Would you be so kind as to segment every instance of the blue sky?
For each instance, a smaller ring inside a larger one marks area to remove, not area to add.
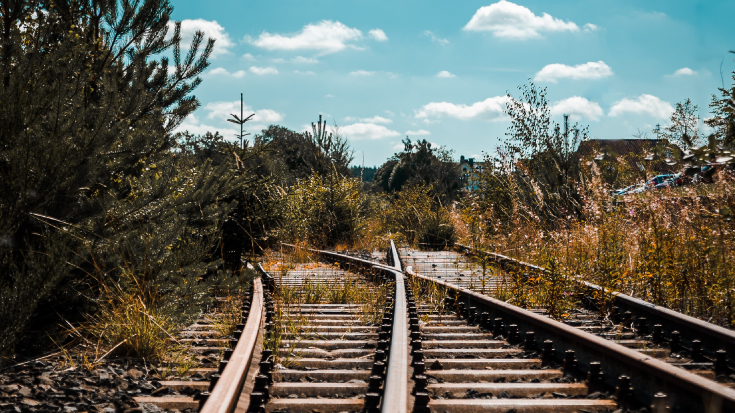
[[[627,138],[640,131],[650,133],[655,124],[666,124],[675,104],[689,98],[699,106],[702,119],[708,117],[710,97],[723,83],[729,87],[735,64],[729,50],[735,49],[735,1],[621,1],[615,0],[460,2],[434,1],[271,1],[267,2],[174,0],[173,20],[181,21],[185,37],[200,29],[218,40],[210,66],[195,94],[203,105],[180,127],[195,133],[217,130],[228,138],[236,131],[225,119],[238,108],[241,91],[246,105],[255,116],[245,129],[254,134],[270,124],[279,124],[301,132],[322,113],[331,125],[336,123],[355,151],[355,164],[379,165],[400,148],[402,138],[425,139],[453,150],[456,158],[477,156],[494,150],[510,123],[503,113],[506,91],[518,97],[517,87],[533,79],[538,86],[547,87],[553,114],[560,119],[563,112],[589,127],[592,138]]]

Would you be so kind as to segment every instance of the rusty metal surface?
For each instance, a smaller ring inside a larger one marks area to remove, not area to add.
[[[632,310],[640,316],[645,316],[650,324],[662,324],[664,328],[664,336],[671,337],[670,332],[675,330],[681,333],[682,342],[687,345],[694,339],[701,340],[704,353],[713,358],[716,351],[721,349],[727,351],[730,366],[735,368],[735,331],[674,311],[619,292],[607,292],[614,296],[615,304],[620,307],[621,311]],[[540,272],[549,272],[544,268],[500,254],[482,251],[482,253],[492,258],[502,265],[511,265],[528,268]],[[455,247],[461,252],[470,255],[479,253],[470,247],[458,243]],[[579,281],[591,290],[604,291],[603,287],[584,281]]]
[[[409,275],[433,282],[458,292],[462,300],[471,305],[502,315],[505,323],[515,323],[522,330],[535,332],[537,339],[553,339],[557,358],[561,359],[565,351],[569,349],[576,351],[580,367],[587,369],[591,361],[598,361],[602,363],[606,381],[614,388],[617,376],[625,374],[631,376],[637,392],[636,396],[644,403],[650,403],[650,398],[658,391],[664,391],[673,399],[675,412],[735,412],[735,391],[714,382],[604,339],[515,306],[445,282],[414,274],[410,266],[405,269]],[[640,390],[647,387],[646,391]]]
[[[404,278],[404,274],[394,267],[329,251],[319,250],[310,250],[332,261],[345,265],[348,269],[353,266],[365,269],[374,269],[391,275],[395,280],[396,288],[393,327],[391,334],[391,341],[386,372],[385,387],[381,404],[381,412],[389,413],[406,413],[408,404],[408,335]],[[393,253],[398,257],[397,251],[393,245]],[[396,258],[396,261],[400,267],[400,260]],[[294,247],[289,244],[282,244],[289,247]]]
[[[394,314],[389,361],[387,370],[384,394],[381,406],[381,413],[405,413],[407,410],[408,388],[408,335],[406,305],[406,297],[403,272],[392,271],[395,276],[395,297]],[[400,262],[396,262],[399,267]]]
[[[218,382],[201,411],[203,413],[230,413],[236,408],[238,401],[242,403],[241,392],[251,361],[261,323],[263,302],[263,287],[260,279],[255,277],[253,285],[253,297],[245,328]]]

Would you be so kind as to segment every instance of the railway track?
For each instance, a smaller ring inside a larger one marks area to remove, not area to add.
[[[562,322],[664,361],[735,389],[735,381],[732,375],[735,365],[735,332],[623,294],[612,292],[607,293],[612,299],[612,303],[602,304],[595,298],[603,289],[591,283],[580,282],[583,307],[571,310]],[[476,255],[470,248],[459,246],[459,252],[432,252],[403,250],[404,255],[415,271],[428,277],[443,280],[456,286],[496,297],[503,294],[499,292],[508,280],[503,270],[508,269],[517,273],[549,273],[545,269],[515,260],[499,254],[485,253],[485,263],[492,267],[483,269],[468,258]],[[548,315],[543,307],[532,311],[544,315]]]
[[[681,345],[678,354],[664,347],[671,344],[661,325],[649,325],[644,316],[622,313],[622,324],[629,326],[626,330],[613,325],[616,336],[609,336],[599,324],[599,315],[587,309],[581,311],[566,324],[551,320],[543,315],[543,310],[527,311],[490,297],[502,283],[499,273],[494,274],[464,265],[457,255],[447,259],[431,260],[431,253],[404,250],[403,263],[408,265],[407,272],[412,278],[434,288],[445,289],[451,309],[471,324],[476,324],[496,338],[504,337],[508,345],[522,345],[524,350],[539,354],[552,366],[557,362],[570,380],[583,380],[588,385],[587,394],[594,388],[595,397],[612,396],[617,404],[633,408],[668,405],[675,411],[735,411],[735,392],[722,384],[693,373],[696,372],[713,379],[716,362],[693,360],[691,349]],[[726,351],[715,352],[720,358],[719,371],[721,380],[731,371],[723,361]],[[646,310],[650,318],[658,319],[671,314],[657,315],[655,306],[647,305]],[[728,341],[712,340],[714,346],[728,347]],[[652,344],[654,331],[659,344]],[[707,328],[700,322],[695,324],[702,329]],[[683,329],[688,326],[679,324],[674,327]],[[523,411],[520,403],[516,410]],[[679,367],[689,367],[690,372]],[[465,401],[455,401],[461,406]],[[653,358],[659,355],[663,360]],[[700,353],[698,357],[707,357]]]
[[[735,390],[653,357],[655,352],[641,352],[604,338],[581,317],[577,327],[556,321],[542,314],[517,307],[452,282],[451,277],[433,277],[415,273],[413,265],[403,268],[413,258],[401,260],[394,245],[383,264],[326,251],[313,251],[325,264],[293,265],[270,274],[262,270],[262,285],[257,281],[246,326],[223,373],[205,401],[201,412],[325,412],[350,411],[383,412],[596,412],[614,411],[695,412],[735,412]],[[258,330],[262,335],[263,351],[257,351]]]
[[[262,297],[264,319],[252,322],[262,327],[262,352],[251,350],[240,357],[238,344],[231,358],[253,358],[251,365],[227,366],[217,384],[202,406],[202,412],[362,412],[407,412],[407,364],[405,296],[402,273],[369,262],[336,255],[325,263],[297,263],[285,264],[269,274],[260,267],[263,282]],[[225,378],[230,367],[241,372],[233,381]],[[241,338],[242,343],[248,330],[246,325]],[[249,334],[255,336],[257,331],[251,330]],[[254,348],[254,343],[249,342],[247,346]]]

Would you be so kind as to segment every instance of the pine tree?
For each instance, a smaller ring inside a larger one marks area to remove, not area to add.
[[[38,305],[53,305],[64,285],[77,282],[95,270],[109,271],[122,263],[140,260],[140,251],[160,251],[168,245],[166,238],[179,238],[193,226],[208,227],[200,237],[216,236],[211,217],[195,221],[218,203],[216,190],[225,190],[227,179],[215,183],[208,176],[214,165],[196,165],[173,150],[178,142],[172,132],[199,104],[192,92],[202,80],[198,77],[207,66],[214,42],[197,32],[187,53],[182,57],[180,24],[170,22],[171,6],[166,0],[11,0],[0,2],[0,194],[0,312],[0,351],[14,343]],[[161,231],[161,223],[173,217],[190,219],[186,225],[181,221],[168,231]],[[180,266],[181,262],[169,256],[158,258]],[[206,242],[194,247],[204,254]],[[161,268],[148,268],[152,275]]]

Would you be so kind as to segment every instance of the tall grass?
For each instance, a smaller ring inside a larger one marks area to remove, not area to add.
[[[522,211],[524,205],[516,204],[508,222],[498,224],[491,210],[470,212],[485,214],[484,223],[490,223],[484,231],[469,227],[466,209],[455,208],[453,216],[463,242],[474,242],[482,248],[552,269],[552,275],[544,275],[530,280],[512,276],[500,294],[521,305],[533,305],[527,299],[533,295],[533,301],[548,308],[560,302],[564,305],[553,312],[561,315],[574,292],[572,279],[582,279],[688,314],[725,325],[735,324],[735,225],[731,219],[731,211],[735,210],[735,189],[728,177],[723,175],[715,184],[711,184],[707,196],[698,196],[699,187],[689,187],[649,192],[645,196],[629,197],[613,202],[604,184],[593,176],[583,193],[585,202],[582,218],[560,217],[551,223]]]

